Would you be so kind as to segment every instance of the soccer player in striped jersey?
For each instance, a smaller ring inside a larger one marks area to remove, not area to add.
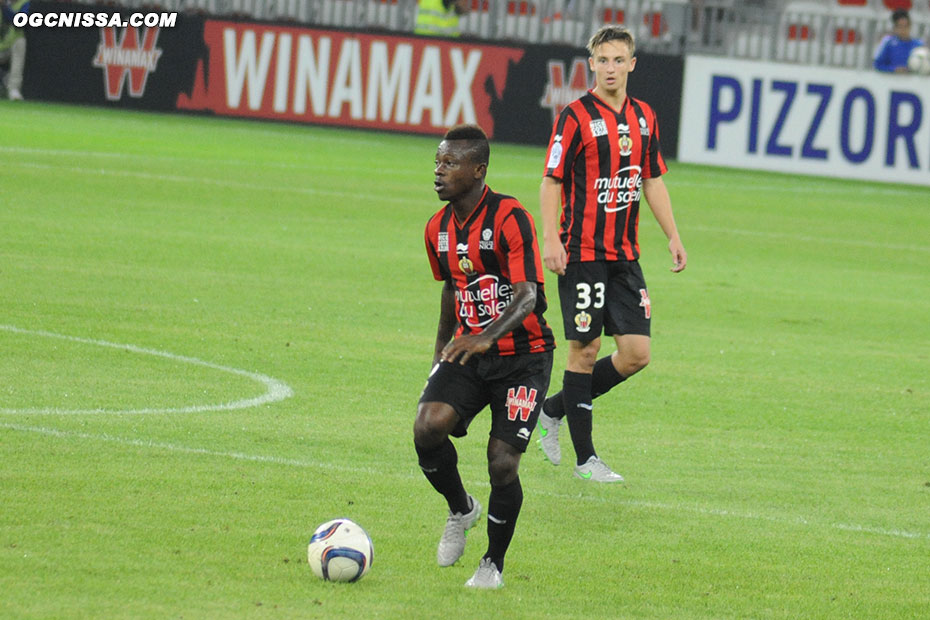
[[[539,419],[541,448],[552,463],[558,465],[562,457],[557,437],[562,418],[566,416],[576,457],[575,475],[588,481],[617,482],[624,480],[596,455],[592,437],[592,401],[646,366],[650,359],[650,331],[651,307],[646,284],[639,263],[638,229],[640,197],[644,197],[669,242],[673,272],[683,271],[688,260],[675,223],[669,195],[661,175],[668,171],[660,150],[658,120],[649,105],[627,95],[627,78],[636,65],[634,36],[624,27],[609,25],[598,30],[588,42],[589,66],[595,77],[595,88],[564,108],[554,125],[547,153],[547,161],[540,192],[543,233],[543,257],[546,267],[559,275],[559,295],[569,352],[561,392],[546,400]],[[614,338],[616,351],[598,360],[601,332]]]
[[[464,554],[465,532],[477,522],[481,509],[479,501],[465,490],[457,468],[457,452],[449,437],[463,437],[472,419],[489,404],[492,418],[487,453],[491,489],[488,505],[488,547],[467,587],[501,588],[505,557],[522,504],[523,494],[517,468],[527,447],[548,387],[555,342],[543,315],[547,307],[541,258],[532,218],[516,199],[492,191],[485,182],[489,156],[488,138],[478,125],[459,125],[449,130],[437,149],[433,186],[440,199],[447,202],[427,223],[425,234],[426,249],[434,277],[443,283],[439,320],[431,373],[419,402],[414,429],[414,441],[420,467],[431,484],[446,500],[450,512],[436,553],[439,566],[450,566]]]

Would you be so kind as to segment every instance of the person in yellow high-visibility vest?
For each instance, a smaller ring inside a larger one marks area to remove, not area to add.
[[[459,16],[468,12],[470,0],[419,0],[415,33],[422,35],[455,37],[459,35]]]

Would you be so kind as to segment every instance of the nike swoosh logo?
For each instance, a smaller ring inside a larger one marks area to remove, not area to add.
[[[592,476],[593,472],[588,472],[584,473],[581,473],[579,474],[581,478],[586,479],[590,479]]]
[[[577,407],[585,409],[591,411],[593,410],[593,404],[579,403],[578,403]]]

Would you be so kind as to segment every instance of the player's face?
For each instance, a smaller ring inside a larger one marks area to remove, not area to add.
[[[481,178],[480,171],[481,165],[475,163],[469,158],[467,149],[462,141],[444,141],[440,143],[436,155],[434,174],[434,189],[437,193],[439,198],[444,201],[452,201],[468,193]]]
[[[595,81],[598,91],[609,94],[626,90],[628,74],[634,69],[636,60],[630,52],[630,47],[625,41],[613,40],[602,44],[596,48],[593,56],[589,58],[589,67],[595,75]]]
[[[894,34],[900,39],[906,41],[910,39],[910,34],[911,24],[909,18],[902,17],[894,22],[893,29]]]

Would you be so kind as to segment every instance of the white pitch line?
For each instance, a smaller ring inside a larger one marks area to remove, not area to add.
[[[265,463],[295,467],[324,469],[376,475],[383,474],[383,471],[370,468],[343,466],[329,463],[299,460],[273,456],[259,455],[254,455],[238,452],[226,452],[142,439],[125,438],[106,434],[95,434],[73,431],[67,431],[45,427],[39,427],[5,423],[0,423],[0,428],[21,432],[35,433],[59,438],[98,441],[141,448],[232,459],[252,462]]]
[[[259,406],[283,400],[293,395],[293,390],[284,382],[262,374],[221,365],[195,358],[158,350],[144,348],[129,344],[114,343],[107,341],[83,338],[39,330],[29,330],[10,325],[0,324],[0,330],[19,334],[38,336],[97,346],[117,349],[139,354],[160,357],[176,362],[200,366],[248,378],[264,385],[267,391],[259,396],[223,403],[166,408],[112,409],[9,408],[0,408],[0,414],[48,414],[67,415],[90,414],[111,414],[134,415],[170,413],[194,413],[236,410]]]
[[[92,175],[135,178],[163,182],[181,183],[199,186],[205,184],[217,185],[227,189],[240,189],[259,192],[264,194],[277,192],[292,193],[315,196],[319,195],[343,198],[368,200],[380,202],[391,202],[408,204],[412,201],[409,197],[394,196],[389,193],[383,194],[371,194],[307,187],[291,187],[283,185],[267,185],[213,178],[172,174],[159,174],[135,171],[75,166],[65,166],[27,162],[11,162],[8,166],[45,170],[62,170],[87,175]]]
[[[419,475],[406,472],[287,458],[238,452],[228,452],[149,440],[118,437],[106,434],[98,434],[4,423],[0,423],[0,428],[21,432],[34,433],[66,439],[79,439],[112,443],[148,449],[157,449],[182,453],[293,467],[318,469],[383,476],[388,475],[409,480],[420,479]],[[801,517],[791,518],[696,506],[639,500],[620,500],[610,497],[561,493],[535,489],[532,494],[573,501],[581,500],[668,512],[687,512],[703,515],[770,522],[788,526],[827,527],[848,532],[878,535],[888,537],[922,540],[930,540],[930,533],[866,526],[844,523],[820,523]],[[488,486],[482,483],[477,486]]]

